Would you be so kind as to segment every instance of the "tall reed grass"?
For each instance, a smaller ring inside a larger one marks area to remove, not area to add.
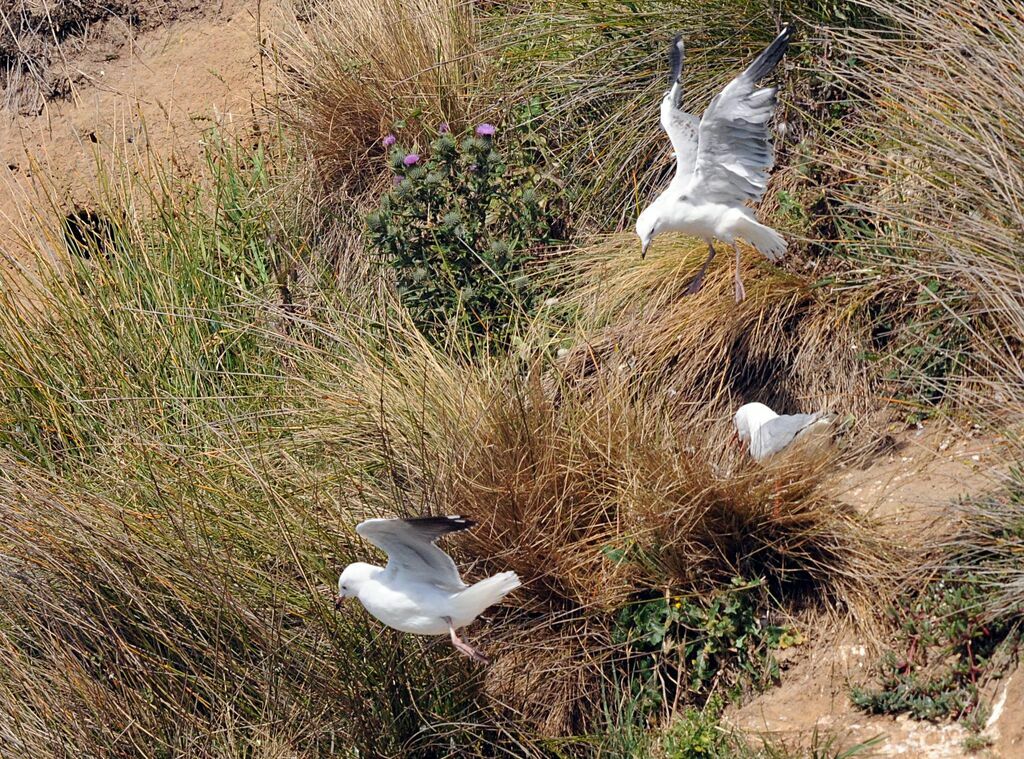
[[[1021,7],[1013,2],[967,5],[939,0],[868,1],[861,4],[886,22],[882,29],[835,29],[827,36],[838,51],[829,73],[854,97],[854,109],[820,156],[840,179],[829,190],[834,207],[842,208],[843,247],[853,256],[847,286],[874,292],[875,312],[895,326],[878,329],[896,371],[934,399],[952,398],[1001,420],[1019,412],[1021,317],[1020,232],[1024,225],[1020,210],[1024,113],[1019,105],[1024,86],[1018,61],[1022,52]]]

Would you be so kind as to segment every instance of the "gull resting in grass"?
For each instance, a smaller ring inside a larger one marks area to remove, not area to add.
[[[459,515],[402,519],[369,519],[356,526],[357,533],[387,553],[388,563],[384,568],[365,563],[353,563],[346,567],[339,578],[336,608],[340,607],[345,598],[356,597],[369,613],[388,626],[404,632],[423,635],[449,635],[456,649],[478,662],[485,663],[489,661],[485,655],[460,639],[455,630],[470,624],[487,608],[497,603],[522,583],[514,572],[503,572],[468,586],[463,582],[453,560],[434,543],[440,536],[470,528],[475,523]]]
[[[661,233],[675,231],[704,239],[708,247],[708,256],[686,291],[690,294],[698,291],[715,253],[715,238],[733,246],[736,255],[734,287],[737,303],[746,296],[740,273],[740,255],[736,240],[744,239],[773,262],[785,254],[786,242],[777,231],[758,222],[746,202],[758,202],[764,194],[774,158],[769,126],[775,109],[777,88],[758,88],[757,83],[778,65],[793,33],[788,24],[765,50],[713,99],[701,119],[682,110],[681,76],[685,44],[678,36],[671,47],[671,85],[661,102],[660,121],[671,142],[676,159],[676,172],[670,185],[638,217],[635,230],[641,241],[641,257],[645,256],[653,239]]]
[[[832,421],[830,417],[821,412],[809,414],[779,415],[766,405],[759,403],[748,403],[739,408],[734,417],[734,426],[740,442],[748,447],[751,457],[760,462],[785,449],[792,443],[827,433]]]

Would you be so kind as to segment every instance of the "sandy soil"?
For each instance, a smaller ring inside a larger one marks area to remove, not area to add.
[[[803,651],[787,652],[792,658],[779,686],[727,714],[730,722],[741,730],[803,744],[816,728],[821,734],[834,734],[844,747],[884,735],[884,741],[862,756],[950,759],[971,756],[1014,758],[1024,756],[1024,713],[1019,709],[1024,700],[1024,669],[1019,669],[993,685],[987,697],[994,710],[985,733],[995,740],[993,747],[980,754],[967,754],[962,745],[969,732],[957,724],[935,725],[906,717],[870,716],[854,709],[847,696],[851,684],[869,683],[875,658],[868,648],[850,633],[824,632],[808,642]],[[1001,474],[998,446],[973,430],[926,429],[900,436],[894,449],[863,468],[853,468],[839,473],[836,486],[838,497],[862,511],[880,517],[899,535],[919,538],[923,530],[943,530],[950,505],[958,497],[983,493],[998,486]]]
[[[33,214],[47,196],[56,198],[63,206],[86,205],[96,181],[96,158],[122,157],[124,170],[131,171],[148,158],[150,147],[165,160],[186,162],[198,156],[204,134],[213,127],[235,133],[252,125],[255,116],[264,110],[268,93],[273,91],[272,68],[261,54],[261,43],[276,18],[275,3],[238,0],[218,2],[177,4],[180,13],[165,16],[161,25],[136,31],[119,22],[106,23],[85,45],[68,45],[70,52],[61,63],[73,84],[69,97],[49,100],[38,113],[19,113],[12,109],[0,110],[0,248],[17,257],[19,237],[32,227]]]

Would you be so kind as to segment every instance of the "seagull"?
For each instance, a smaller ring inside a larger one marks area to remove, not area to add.
[[[687,289],[688,295],[698,291],[715,253],[713,242],[716,238],[732,245],[736,256],[734,286],[737,303],[746,295],[740,274],[740,254],[735,240],[742,238],[773,262],[785,254],[787,243],[778,232],[758,222],[745,201],[757,202],[763,196],[774,160],[769,124],[775,109],[777,88],[757,88],[757,82],[769,74],[781,60],[793,32],[788,24],[752,64],[714,97],[701,119],[681,109],[684,42],[677,36],[670,50],[671,84],[660,105],[660,121],[671,142],[677,163],[672,183],[639,216],[636,223],[643,259],[653,239],[662,232],[675,231],[697,236],[707,242],[709,254]]]
[[[830,417],[821,412],[809,414],[779,415],[766,405],[759,403],[748,403],[739,408],[734,417],[734,425],[740,442],[747,445],[750,454],[756,461],[760,462],[783,450],[792,443],[827,430],[832,421]]]
[[[515,572],[503,572],[468,586],[463,582],[453,560],[434,543],[441,536],[471,528],[476,523],[460,515],[401,519],[368,519],[355,527],[357,533],[388,554],[388,563],[384,568],[361,562],[349,564],[339,576],[336,609],[340,608],[345,598],[356,597],[368,612],[386,625],[404,632],[423,635],[449,635],[456,649],[478,662],[487,664],[489,660],[483,653],[461,640],[455,630],[470,624],[487,608],[498,602],[521,584]]]

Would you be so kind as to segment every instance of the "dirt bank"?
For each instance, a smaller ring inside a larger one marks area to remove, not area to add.
[[[273,90],[272,73],[262,52],[277,12],[273,3],[226,0],[220,3],[174,2],[108,4],[105,17],[85,2],[91,20],[78,24],[78,34],[66,33],[59,45],[23,44],[31,61],[4,82],[7,106],[0,111],[0,247],[23,264],[17,240],[32,228],[33,212],[47,195],[66,206],[87,205],[96,182],[96,161],[116,156],[125,171],[132,171],[155,154],[182,163],[198,156],[204,136],[213,127],[232,132],[249,127]]]

